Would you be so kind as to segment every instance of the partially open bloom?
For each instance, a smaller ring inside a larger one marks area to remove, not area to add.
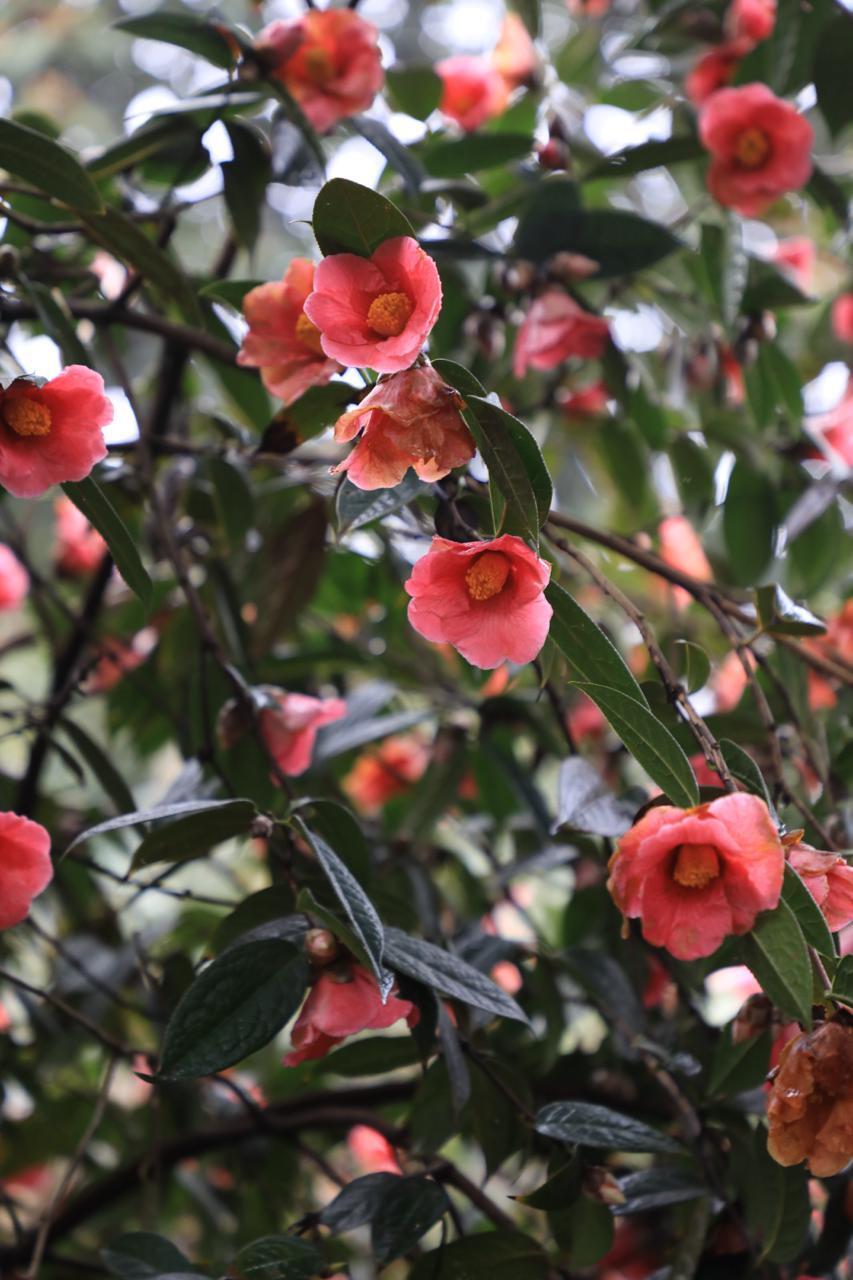
[[[832,304],[831,315],[832,328],[835,336],[840,342],[853,343],[853,293],[848,292],[838,296]]]
[[[305,1061],[321,1058],[345,1038],[367,1029],[384,1029],[404,1018],[410,1027],[418,1023],[419,1011],[411,1002],[401,999],[393,989],[384,1005],[375,977],[358,963],[353,963],[322,969],[316,978],[291,1032],[292,1049],[283,1059],[284,1066],[295,1066]]]
[[[843,858],[833,853],[819,851],[803,843],[797,842],[787,846],[788,860],[820,908],[831,930],[836,931],[843,929],[853,921],[853,867]]]
[[[438,317],[441,305],[441,284],[435,263],[411,236],[400,236],[384,241],[369,259],[346,253],[327,256],[315,270],[314,289],[305,302],[305,313],[319,330],[321,346],[327,356],[345,365],[369,367],[383,373],[399,372],[413,363]]]
[[[509,91],[507,81],[495,65],[486,58],[469,55],[456,55],[438,62],[434,68],[442,81],[443,87],[439,110],[467,131],[471,131],[502,113],[508,103]]]
[[[776,17],[776,0],[732,0],[725,17],[726,32],[732,40],[742,41],[751,46],[768,38],[773,33]]]
[[[8,546],[0,543],[0,611],[15,610],[23,603],[27,596],[29,585],[29,574]]]
[[[361,755],[342,783],[343,789],[361,811],[368,814],[378,812],[388,800],[408,790],[423,774],[429,762],[430,751],[422,739],[413,734],[402,734],[387,738],[380,746]]]
[[[744,933],[751,929],[759,913],[777,906],[781,892],[784,864],[783,848],[765,803],[750,793],[729,794],[689,810],[667,805],[652,807],[620,840],[610,862],[609,890],[625,917],[640,917],[644,939],[652,945],[664,947],[678,959],[691,960],[712,954],[728,935]]]
[[[712,159],[707,178],[708,189],[717,201],[748,216],[760,214],[783,193],[800,189],[807,183],[812,171],[811,151],[813,135],[812,127],[792,106],[780,99],[764,84],[755,83],[733,88],[720,89],[705,102],[699,115],[699,132],[702,143],[711,154]]]
[[[62,495],[54,504],[56,541],[54,548],[54,561],[59,572],[69,576],[86,575],[99,565],[108,548],[102,537],[70,499]]]
[[[318,330],[303,311],[304,304],[313,287],[315,267],[305,258],[294,258],[289,264],[281,281],[260,285],[250,291],[243,300],[243,311],[249,327],[237,357],[239,365],[259,368],[264,386],[287,405],[291,404],[311,387],[327,383],[342,367],[323,353]]]
[[[814,241],[805,236],[795,236],[778,242],[773,260],[781,267],[802,292],[808,294],[812,292],[814,285],[814,277],[817,255]]]
[[[722,88],[730,84],[738,64],[745,52],[741,44],[728,42],[712,48],[701,55],[694,64],[685,80],[685,94],[697,106],[704,104],[711,96]]]
[[[767,1109],[769,1127],[768,1150],[777,1163],[790,1167],[804,1160],[815,1177],[828,1177],[842,1170],[853,1156],[853,1026],[837,1020],[820,1023],[813,1031],[802,1034],[785,1046],[780,1057],[778,1073],[773,1081]]]
[[[533,43],[521,17],[516,12],[508,11],[503,18],[499,39],[491,56],[492,64],[510,88],[531,82],[537,69],[538,61]]]
[[[472,665],[488,670],[507,660],[522,664],[534,660],[546,641],[552,610],[543,593],[550,576],[550,565],[538,557],[519,537],[504,535],[489,542],[459,543],[435,536],[428,553],[417,562],[404,588],[412,598],[407,609],[410,623],[417,632],[434,643],[451,643]]]
[[[348,441],[361,432],[358,442],[345,461],[333,468],[334,472],[345,471],[356,486],[364,490],[396,486],[411,466],[422,480],[430,482],[443,478],[455,467],[465,465],[475,454],[474,442],[459,412],[462,399],[432,367],[416,367],[380,380],[356,408],[343,414],[335,424],[335,440],[341,442]]]
[[[45,828],[27,818],[11,812],[2,812],[0,816],[0,930],[8,929],[24,920],[28,914],[32,900],[46,888],[52,879],[53,871],[50,856],[50,838]]]
[[[359,1124],[351,1129],[347,1137],[347,1144],[349,1151],[361,1173],[366,1174],[381,1172],[401,1174],[401,1168],[393,1147],[385,1136],[369,1125]]]
[[[301,18],[274,21],[261,32],[256,42],[256,50],[270,62],[273,76],[282,81],[316,130],[324,134],[339,121],[369,108],[384,79],[376,28],[350,8],[309,9]]]
[[[521,378],[529,367],[541,370],[553,368],[570,357],[593,358],[602,354],[609,339],[609,326],[607,321],[584,310],[565,292],[551,288],[534,300],[518,331],[513,358],[513,372],[516,378]]]
[[[288,776],[298,776],[309,768],[317,731],[320,727],[344,717],[347,704],[339,698],[322,699],[298,693],[275,691],[272,695],[277,705],[263,709],[260,714],[260,731],[267,749],[281,772]]]
[[[684,515],[666,517],[660,524],[658,531],[660,542],[660,554],[663,561],[672,567],[701,582],[713,582],[713,571],[705,553],[700,540],[689,520]],[[685,588],[675,586],[672,591],[676,606],[680,609],[686,608],[693,598]]]
[[[39,496],[54,484],[84,479],[107,452],[102,430],[113,419],[113,406],[105,395],[102,376],[85,366],[73,365],[65,368],[61,374],[40,386],[28,377],[18,378],[0,393],[0,484],[16,497],[27,498]]]

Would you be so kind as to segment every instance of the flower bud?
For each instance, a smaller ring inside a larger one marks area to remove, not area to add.
[[[588,1166],[583,1170],[582,1183],[582,1191],[588,1198],[608,1206],[625,1205],[626,1197],[621,1188],[618,1181],[609,1169],[599,1166]]]
[[[309,959],[314,965],[323,966],[330,964],[338,957],[340,950],[338,940],[329,930],[321,928],[312,928],[306,933],[304,945]]]

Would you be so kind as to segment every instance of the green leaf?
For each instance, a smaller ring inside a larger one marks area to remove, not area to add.
[[[217,514],[231,551],[238,552],[244,547],[246,536],[255,518],[255,498],[243,472],[223,457],[215,456],[206,459],[206,470],[212,484]]]
[[[61,486],[65,494],[83,514],[92,526],[101,534],[108,546],[114,562],[126,584],[137,596],[146,610],[150,607],[153,585],[140,557],[136,542],[117,513],[103,490],[91,476],[77,482],[66,482]]]
[[[626,1198],[626,1204],[612,1207],[614,1214],[619,1215],[648,1212],[652,1210],[693,1200],[707,1194],[707,1187],[691,1169],[674,1165],[666,1165],[635,1171],[620,1179],[620,1188]]]
[[[59,728],[67,734],[77,752],[116,807],[121,812],[134,811],[136,803],[132,793],[123,777],[110,758],[97,743],[83,728],[70,719],[62,718],[59,722]]]
[[[710,676],[711,665],[710,660],[705,650],[696,643],[685,640],[677,640],[676,645],[676,672],[688,693],[693,693],[703,688],[707,683]]]
[[[410,147],[404,144],[380,121],[368,116],[349,117],[346,123],[348,129],[367,140],[386,160],[393,170],[402,177],[408,195],[415,199],[419,197],[422,184],[427,179],[427,174],[417,153]]]
[[[496,486],[505,500],[506,507],[502,531],[518,534],[536,545],[540,528],[549,514],[553,495],[551,480],[538,444],[523,423],[487,399],[477,396],[468,396],[463,414],[489,472],[490,482]]]
[[[412,1037],[393,1037],[375,1036],[349,1043],[338,1049],[326,1059],[326,1067],[329,1072],[350,1078],[380,1075],[396,1069],[415,1065],[420,1060],[418,1046]]]
[[[773,814],[773,808],[768,788],[762,774],[752,757],[739,745],[728,739],[721,739],[719,745],[724,759],[734,779],[743,784],[747,790],[765,801]]]
[[[123,1234],[102,1250],[101,1257],[109,1271],[123,1280],[156,1280],[165,1273],[193,1273],[195,1269],[186,1257],[168,1240],[156,1234],[141,1231]]]
[[[241,313],[246,294],[263,282],[255,279],[249,280],[213,280],[199,289],[199,295],[224,304]]]
[[[729,1097],[760,1086],[764,1082],[768,1068],[770,1048],[770,1034],[766,1032],[735,1043],[732,1039],[732,1023],[720,1032],[711,1063],[707,1089],[709,1097]]]
[[[739,585],[753,585],[761,576],[772,558],[777,521],[776,491],[769,477],[753,469],[746,462],[738,461],[732,470],[725,501],[723,516],[723,530],[732,579]]]
[[[515,255],[534,262],[542,262],[560,252],[570,252],[584,255],[598,263],[597,277],[602,278],[631,274],[649,267],[684,246],[665,227],[626,211],[610,209],[583,210],[577,207],[572,183],[545,181],[535,192],[520,219],[514,243]],[[559,199],[551,193],[550,187],[561,187]]]
[[[395,969],[435,989],[441,994],[503,1017],[527,1023],[527,1017],[515,1001],[507,995],[487,976],[456,956],[430,943],[409,936],[397,928],[390,927],[385,930],[385,961]]]
[[[477,1233],[454,1241],[448,1245],[423,1255],[409,1270],[408,1280],[546,1280],[551,1268],[548,1256],[534,1239],[512,1229]]]
[[[311,829],[303,819],[297,815],[294,820],[299,829],[310,845],[335,894],[340,902],[352,927],[364,948],[375,976],[383,993],[389,992],[392,984],[389,973],[383,968],[383,956],[385,945],[383,926],[373,905],[362,887],[345,863],[320,834]]]
[[[543,1211],[563,1210],[581,1195],[583,1166],[580,1156],[577,1152],[566,1164],[549,1177],[547,1181],[530,1193],[516,1198],[521,1203],[535,1209]]]
[[[755,595],[759,618],[765,630],[774,634],[801,635],[820,635],[826,633],[827,627],[824,622],[804,606],[796,604],[777,583],[756,588]]]
[[[807,1172],[802,1165],[785,1168],[775,1162],[767,1151],[767,1131],[761,1124],[752,1138],[753,1154],[746,1173],[748,1178],[745,1197],[747,1223],[750,1231],[761,1237],[762,1253],[758,1262],[790,1262],[799,1255],[807,1238],[811,1212]]]
[[[537,1112],[535,1120],[536,1131],[555,1140],[575,1145],[624,1152],[643,1152],[680,1153],[682,1149],[680,1144],[670,1136],[640,1121],[600,1105],[582,1102],[568,1101],[547,1104]]]
[[[853,120],[853,96],[850,91],[850,67],[853,62],[853,16],[840,13],[824,26],[817,47],[813,67],[813,76],[819,106],[832,135],[836,135]]]
[[[392,514],[416,499],[431,492],[431,486],[420,481],[411,467],[399,485],[389,488],[365,491],[354,485],[345,476],[338,489],[336,497],[336,521],[339,536],[343,536]]]
[[[139,226],[114,208],[109,208],[103,213],[87,213],[82,219],[95,240],[121,261],[135,269],[149,286],[160,294],[164,303],[175,303],[188,323],[199,323],[201,313],[194,289],[180,268]]]
[[[486,397],[486,390],[476,377],[466,368],[449,359],[438,359],[433,362],[433,367],[449,385],[453,387],[464,397],[472,396]]]
[[[592,1267],[606,1255],[613,1245],[614,1227],[613,1217],[606,1205],[581,1197],[566,1209],[550,1214],[549,1223],[561,1249],[567,1250],[573,1269],[582,1270]]]
[[[217,67],[230,70],[236,63],[241,43],[236,32],[221,22],[214,23],[187,14],[177,13],[153,13],[144,16],[123,19],[113,24],[114,28],[132,36],[167,43],[187,50],[205,59]]]
[[[103,821],[77,835],[65,851],[70,852],[73,848],[95,836],[161,819],[221,809],[234,804],[232,800],[197,799],[188,801],[182,801],[127,813]]]
[[[336,1197],[319,1212],[318,1221],[335,1235],[355,1229],[370,1223],[383,1199],[393,1183],[399,1182],[399,1175],[388,1172],[379,1172],[356,1178],[345,1185]],[[383,1043],[387,1046],[397,1042],[384,1039]]]
[[[242,1249],[228,1272],[238,1280],[309,1280],[326,1269],[323,1255],[316,1245],[293,1235],[272,1235],[260,1239]]]
[[[19,271],[18,277],[22,288],[33,304],[39,321],[46,334],[57,343],[67,364],[90,365],[90,358],[85,347],[77,335],[76,324],[62,293],[36,281],[31,281]]]
[[[311,825],[332,848],[344,850],[346,864],[360,882],[365,885],[369,885],[372,873],[371,850],[360,825],[353,813],[337,801],[321,798],[308,797],[295,803],[293,807],[294,811],[308,810]]]
[[[233,158],[222,164],[223,192],[226,205],[236,237],[245,248],[253,249],[260,231],[267,185],[272,175],[272,164],[269,143],[258,129],[242,121],[232,120],[225,124],[232,146]]]
[[[705,152],[697,136],[692,135],[674,136],[664,140],[655,140],[629,148],[608,157],[596,164],[584,177],[584,181],[606,178],[626,177],[657,167],[669,168],[673,165],[702,158]]]
[[[688,436],[684,435],[676,437],[669,447],[669,455],[675,477],[684,507],[701,516],[710,506],[714,497],[714,468],[709,449],[700,445]]]
[[[408,729],[430,717],[430,713],[424,710],[398,712],[376,717],[347,716],[320,731],[313,758],[314,765],[318,765],[345,752]]]
[[[442,140],[427,148],[422,154],[423,162],[431,175],[441,178],[459,178],[466,174],[504,166],[529,154],[532,147],[532,139],[528,134],[514,133],[471,133],[462,138]]]
[[[580,756],[572,756],[561,762],[558,779],[557,813],[554,830],[565,827],[590,834],[612,838],[623,835],[632,824],[636,810],[635,802],[618,799],[590,764]]]
[[[807,1026],[811,1025],[811,1013],[813,986],[811,966],[804,936],[797,918],[786,901],[782,899],[775,909],[760,914],[752,931],[740,941],[743,960],[773,1003],[784,1013]]]
[[[630,698],[645,704],[646,698],[619,652],[609,639],[571,595],[552,581],[544,592],[554,611],[550,627],[550,637],[561,651],[581,680],[605,686],[620,691]]]
[[[207,853],[212,847],[237,836],[247,836],[258,811],[253,802],[246,799],[235,799],[221,804],[217,808],[188,815],[175,822],[158,826],[146,835],[135,851],[131,865],[131,872],[155,863],[166,862],[174,865],[186,862]]]
[[[266,1045],[280,1031],[299,1007],[310,979],[307,959],[291,945],[278,939],[263,939],[235,946],[213,961],[189,987],[175,1010],[166,1030],[158,1078],[167,1081],[213,1074],[235,1064]]]
[[[532,196],[528,197],[521,212],[514,242],[515,252],[519,257],[533,261],[540,261],[558,251],[561,246],[548,247],[559,235],[563,221],[577,214],[580,208],[580,190],[577,184],[568,178],[554,177],[539,183]],[[547,251],[541,252],[543,243]]]
[[[399,236],[415,237],[411,225],[399,209],[382,195],[362,185],[346,179],[336,178],[326,183],[317,195],[313,209],[312,225],[317,242],[324,255],[346,252],[368,257],[386,240]]]
[[[23,179],[45,194],[82,213],[97,214],[103,209],[103,200],[93,180],[70,151],[39,131],[8,119],[0,119],[0,167],[15,177]]]
[[[577,687],[595,701],[629,752],[667,796],[673,804],[686,808],[698,805],[700,799],[698,785],[687,757],[674,737],[649,709],[647,705],[617,690],[597,684],[575,682]]]
[[[395,66],[386,72],[386,89],[393,105],[401,111],[419,120],[424,120],[437,108],[442,94],[443,87],[441,79],[431,67],[407,67]]]
[[[798,921],[806,942],[822,956],[833,962],[838,958],[832,934],[823,914],[800,875],[790,863],[785,863],[782,897]]]
[[[371,1221],[371,1235],[373,1247],[378,1263],[382,1266],[412,1249],[426,1232],[439,1221],[451,1207],[446,1192],[437,1183],[426,1177],[396,1177],[379,1200]]]
[[[847,1005],[853,1005],[853,955],[845,955],[840,960],[833,981],[831,991],[834,998]]]

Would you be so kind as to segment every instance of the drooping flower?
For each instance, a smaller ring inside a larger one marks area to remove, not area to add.
[[[749,216],[760,214],[782,194],[800,189],[807,183],[812,171],[811,150],[814,135],[811,126],[792,106],[780,99],[764,84],[755,83],[733,88],[720,89],[704,103],[699,116],[700,139],[713,158],[707,177],[708,190],[719,203]]]
[[[346,713],[346,703],[340,698],[323,699],[281,690],[269,690],[277,706],[264,708],[259,715],[260,731],[267,749],[282,773],[288,776],[298,776],[309,768],[317,731],[321,727],[343,717]]]
[[[472,131],[503,112],[509,99],[509,89],[506,79],[488,58],[469,55],[456,55],[438,62],[434,67],[443,84],[439,108],[443,114],[457,123],[466,131]]]
[[[303,311],[304,304],[313,287],[315,268],[309,260],[297,257],[290,262],[281,281],[260,285],[250,291],[244,298],[243,311],[249,327],[237,357],[239,365],[259,368],[262,380],[268,391],[289,406],[311,387],[326,384],[343,367],[323,353],[318,330]]]
[[[797,236],[778,241],[773,258],[803,293],[810,294],[814,286],[814,277],[817,255],[814,241],[805,236]]]
[[[725,17],[726,32],[730,39],[744,42],[751,46],[766,39],[772,34],[776,19],[776,0],[732,0]]]
[[[473,665],[488,670],[507,660],[522,664],[534,659],[546,641],[552,610],[543,593],[550,576],[550,565],[538,557],[518,536],[505,535],[488,542],[459,543],[435,536],[428,553],[417,562],[404,588],[412,598],[407,609],[410,623],[417,632],[434,643],[450,643]]]
[[[411,1002],[401,999],[394,988],[383,1005],[379,988],[374,976],[358,963],[352,963],[322,969],[317,976],[291,1032],[292,1049],[283,1059],[284,1066],[295,1066],[305,1061],[321,1058],[345,1038],[367,1029],[385,1029],[403,1018],[411,1028],[418,1022],[419,1012]]]
[[[567,293],[551,287],[534,300],[517,333],[513,359],[513,372],[515,377],[522,378],[529,367],[541,370],[551,369],[571,357],[594,358],[602,354],[609,339],[609,326],[607,321],[584,310]]]
[[[465,465],[475,454],[474,442],[459,412],[462,399],[432,367],[415,367],[380,380],[356,408],[343,414],[335,424],[335,439],[339,442],[349,441],[361,431],[358,442],[345,461],[333,468],[333,472],[346,472],[353,484],[364,490],[395,486],[403,479],[410,466],[423,481],[431,482],[442,478],[455,467]]]
[[[271,65],[271,75],[282,81],[316,130],[324,134],[339,121],[369,108],[384,81],[377,29],[353,10],[345,8],[311,9],[298,19],[274,21],[261,32],[255,44],[256,51]]]
[[[54,561],[58,571],[68,577],[88,574],[99,565],[108,548],[104,539],[69,498],[62,496],[55,501],[54,506],[56,540],[54,548]]]
[[[504,16],[498,41],[491,55],[492,64],[510,88],[529,83],[535,75],[539,63],[533,43],[521,17],[516,12],[508,11]]]
[[[12,812],[2,812],[0,816],[0,930],[8,929],[24,920],[29,912],[31,903],[51,882],[53,871],[50,855],[50,838],[48,832],[39,824]]]
[[[652,807],[620,840],[611,861],[608,886],[617,905],[626,917],[640,917],[644,939],[652,945],[664,947],[678,959],[689,960],[712,954],[727,936],[748,932],[760,912],[777,906],[781,891],[784,862],[783,848],[765,803],[753,794],[732,793],[687,811],[670,805]]]
[[[107,452],[102,430],[113,419],[113,406],[105,395],[102,376],[85,366],[71,365],[56,377],[40,386],[28,377],[18,378],[0,393],[0,484],[16,497],[27,498],[39,496],[54,484],[85,479]]]
[[[11,611],[19,608],[26,598],[29,587],[29,574],[9,547],[0,543],[0,611]]]
[[[363,753],[343,780],[343,789],[361,811],[367,814],[377,813],[392,798],[407,791],[423,774],[429,762],[430,753],[423,740],[412,733],[388,737],[378,748]]]
[[[402,1171],[394,1149],[386,1137],[370,1125],[360,1124],[350,1129],[347,1139],[347,1144],[350,1154],[360,1171],[364,1174],[383,1172],[399,1175]]]
[[[820,908],[831,930],[837,932],[853,922],[853,867],[845,859],[834,853],[820,851],[798,841],[787,845],[788,860]]]
[[[731,82],[738,64],[746,51],[741,44],[728,42],[712,48],[701,55],[694,64],[685,80],[685,93],[693,104],[700,107],[714,94]]]
[[[822,1023],[788,1043],[782,1051],[778,1071],[772,1084],[767,1110],[769,1128],[768,1151],[779,1164],[790,1166],[805,1161],[814,1177],[829,1177],[843,1169],[853,1156],[853,1026],[834,1020]]]
[[[838,296],[833,302],[831,312],[831,322],[834,335],[840,342],[853,343],[853,292],[848,292]]]
[[[684,515],[666,517],[660,524],[658,529],[661,559],[668,565],[701,582],[713,582],[713,571],[705,553],[700,540],[689,520]],[[677,609],[684,609],[691,603],[692,597],[685,588],[673,586],[673,595]]]
[[[320,331],[322,349],[328,357],[346,365],[372,368],[381,373],[399,372],[413,363],[438,317],[441,305],[441,284],[435,263],[411,236],[400,236],[384,241],[369,259],[346,253],[328,256],[316,267],[313,291],[305,302],[305,313]]]

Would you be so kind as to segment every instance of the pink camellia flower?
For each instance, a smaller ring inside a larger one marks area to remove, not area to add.
[[[260,285],[248,292],[243,302],[243,311],[249,327],[237,357],[238,365],[260,368],[262,380],[267,390],[289,406],[311,387],[327,383],[342,367],[325,355],[320,342],[320,332],[303,311],[304,304],[313,287],[315,269],[313,263],[303,258],[294,258],[289,264],[281,281]]]
[[[689,760],[698,784],[702,787],[714,787],[720,789],[723,785],[720,776],[710,765],[702,753],[697,753],[690,756]]]
[[[585,694],[580,694],[578,700],[571,705],[566,717],[567,726],[575,744],[579,746],[586,742],[598,743],[608,732],[608,724],[598,705]]]
[[[389,737],[376,749],[363,753],[342,782],[343,789],[361,811],[367,814],[378,813],[391,798],[407,791],[423,774],[429,762],[430,753],[425,743],[413,733]]]
[[[465,465],[475,454],[474,442],[460,414],[461,396],[430,366],[409,369],[380,380],[356,408],[343,414],[335,424],[335,439],[339,442],[349,441],[361,431],[360,440],[346,460],[332,469],[333,473],[346,472],[353,484],[364,490],[395,486],[403,479],[410,466],[423,481],[435,481],[445,476],[455,467]]]
[[[347,1146],[354,1161],[363,1174],[383,1172],[399,1175],[402,1171],[393,1147],[385,1136],[370,1125],[358,1124],[351,1129],[347,1137]]]
[[[731,711],[738,705],[749,682],[749,675],[739,654],[735,651],[731,651],[714,671],[709,683],[715,696],[715,712],[720,713]],[[755,665],[755,660],[751,653],[745,655],[747,665],[751,670]]]
[[[652,945],[664,947],[679,960],[692,960],[712,954],[728,935],[749,932],[760,912],[776,907],[781,893],[784,864],[782,845],[765,803],[753,794],[735,793],[688,810],[666,805],[651,808],[619,841],[611,861],[608,887],[617,905],[626,917],[640,917],[644,939]]]
[[[506,660],[525,664],[537,656],[546,639],[553,610],[543,594],[550,577],[551,566],[540,558],[518,537],[507,534],[488,542],[459,543],[434,536],[429,552],[417,562],[404,588],[412,598],[407,609],[410,623],[421,636],[435,643],[451,643],[473,666],[490,670]]]
[[[61,374],[40,386],[28,377],[18,378],[0,393],[0,484],[16,497],[27,498],[39,496],[54,484],[84,479],[107,452],[102,430],[113,419],[113,406],[105,395],[102,376],[85,366],[73,365],[65,368]]]
[[[776,0],[732,0],[725,17],[726,32],[732,40],[745,42],[750,46],[765,40],[772,34],[776,19]]]
[[[790,843],[786,840],[788,859],[791,865],[801,878],[822,912],[831,930],[836,931],[843,929],[853,921],[853,867],[843,858],[836,854],[817,850],[797,840]]]
[[[311,9],[298,19],[274,21],[261,32],[255,44],[256,51],[271,64],[271,75],[283,82],[314,128],[321,133],[327,132],[339,121],[369,108],[384,81],[377,29],[350,8]]]
[[[502,960],[495,963],[490,970],[490,976],[497,986],[509,995],[514,996],[520,991],[523,985],[523,977],[518,967],[510,961]]]
[[[315,270],[314,289],[305,302],[305,313],[320,331],[322,349],[328,357],[350,366],[370,367],[382,373],[399,372],[413,363],[438,317],[442,297],[441,284],[435,263],[412,237],[400,236],[384,241],[369,259],[346,253],[326,257]]]
[[[693,104],[700,107],[716,92],[730,84],[738,64],[746,51],[742,44],[729,42],[710,49],[699,57],[685,79],[685,93]]]
[[[853,343],[853,291],[838,296],[832,304],[831,315],[832,328],[835,336],[840,342]]]
[[[61,575],[78,576],[88,574],[99,565],[108,548],[102,537],[70,499],[63,495],[54,502],[56,529],[56,540],[54,550],[54,562]]]
[[[504,16],[498,41],[491,55],[491,63],[511,89],[532,81],[537,70],[538,60],[533,43],[521,17],[515,12],[508,11]]]
[[[568,294],[551,287],[533,302],[518,331],[513,358],[513,373],[516,378],[522,378],[529,367],[541,370],[551,369],[570,357],[593,358],[602,354],[609,339],[609,326],[607,321],[584,310]]]
[[[848,469],[853,468],[853,379],[850,379],[841,399],[833,408],[822,414],[809,418],[806,423],[807,429],[819,445],[821,450],[813,456],[827,458]]]
[[[262,709],[259,719],[261,734],[267,749],[281,772],[288,776],[298,776],[309,768],[317,731],[321,727],[342,718],[346,713],[346,703],[339,698],[322,699],[298,693],[276,691],[272,694],[277,706]]]
[[[29,574],[8,546],[0,543],[0,611],[11,611],[19,608],[26,598],[29,587]]]
[[[701,582],[713,582],[713,571],[698,536],[687,518],[680,515],[665,518],[659,525],[660,555],[665,563]],[[692,597],[686,589],[674,585],[673,595],[677,608],[684,609],[691,603]]]
[[[385,1029],[403,1018],[411,1028],[419,1021],[419,1011],[411,1002],[401,999],[394,988],[383,1005],[377,982],[373,975],[356,962],[322,969],[316,978],[291,1032],[292,1050],[283,1058],[283,1066],[295,1066],[305,1061],[322,1058],[343,1039],[367,1029]]]
[[[503,112],[509,99],[509,85],[495,65],[486,58],[469,55],[455,55],[435,64],[435,72],[440,76],[443,86],[439,110],[466,131],[472,131]]]
[[[565,417],[571,421],[587,420],[605,415],[610,397],[606,385],[600,380],[579,389],[567,391],[559,400],[559,406]]]
[[[764,84],[754,83],[734,88],[720,89],[704,103],[699,116],[699,138],[712,157],[707,179],[708,190],[719,203],[749,216],[760,214],[782,194],[802,188],[811,176],[813,131],[810,125],[792,106],[780,99]]]
[[[810,238],[802,236],[788,238],[778,242],[773,258],[803,293],[810,294],[814,286],[814,277],[817,255],[814,243]]]
[[[50,836],[43,826],[12,812],[2,812],[0,816],[0,930],[5,930],[23,921],[28,915],[31,903],[51,882],[53,871],[50,855]]]

